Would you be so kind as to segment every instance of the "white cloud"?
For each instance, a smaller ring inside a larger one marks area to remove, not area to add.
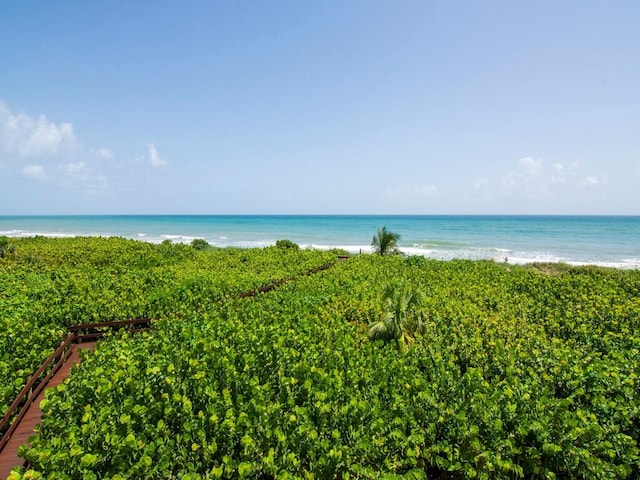
[[[155,167],[159,167],[167,164],[166,160],[162,159],[159,155],[154,143],[149,143],[148,146],[150,161],[151,166]]]
[[[139,190],[139,179],[144,178],[146,182],[153,182],[158,177],[162,177],[160,167],[168,164],[154,144],[145,142],[147,149],[143,149],[141,158],[119,158],[110,147],[103,145],[84,145],[76,137],[72,123],[51,121],[44,114],[36,115],[14,111],[0,98],[0,173],[7,178],[17,176],[31,180],[29,187],[33,192],[23,191],[19,193],[35,198],[41,182],[75,208],[82,210],[92,203],[102,208],[110,202],[123,203],[122,196]],[[0,185],[0,192],[9,197],[13,196],[13,188],[23,187],[23,185]],[[34,207],[46,210],[50,205],[42,204]],[[100,197],[100,203],[94,203]]]
[[[35,118],[23,113],[14,114],[4,102],[0,102],[0,151],[9,154],[27,158],[58,154],[62,151],[73,148],[76,143],[73,127],[70,123],[64,123],[56,124],[48,120],[44,114]]]
[[[531,157],[524,157],[519,160],[519,165],[528,175],[533,176],[540,176],[543,172],[543,168],[541,159],[535,159]]]
[[[44,179],[45,175],[45,171],[43,166],[39,165],[28,165],[22,169],[22,173],[26,176],[32,179],[39,180]]]
[[[166,165],[167,161],[161,157],[154,143],[148,143],[148,155],[134,162],[118,161],[113,151],[106,146],[96,147],[85,147],[76,138],[72,124],[64,122],[58,123],[51,121],[43,114],[32,116],[26,113],[13,111],[4,101],[0,100],[0,168],[14,171],[32,179],[46,179],[51,185],[67,189],[94,191],[116,185],[111,179],[116,178],[125,179],[138,174],[136,163],[142,163],[155,167]]]
[[[603,183],[603,179],[599,177],[595,176],[586,176],[581,183],[582,186],[587,187],[591,187],[599,185],[599,184]]]
[[[79,162],[77,163],[69,163],[65,168],[66,172],[70,174],[77,174],[86,171],[86,164],[83,162]]]
[[[114,156],[113,152],[107,148],[102,147],[104,148],[98,148],[97,152],[100,157],[107,159],[112,159]]]
[[[566,166],[561,163],[554,163],[548,167],[542,159],[535,159],[531,157],[526,157],[519,160],[515,170],[504,173],[500,178],[500,196],[514,202],[523,201],[534,204],[553,204],[549,202],[570,202],[580,199],[584,199],[584,192],[586,188],[590,189],[598,188],[607,183],[606,177],[589,174],[581,174],[582,166],[578,160]]]
[[[557,163],[552,166],[552,172],[548,173],[545,167],[542,159],[536,159],[532,157],[523,157],[518,162],[518,170],[514,172],[508,172],[501,176],[501,194],[506,197],[537,197],[541,195],[546,194],[560,186],[565,185],[565,179],[562,173],[564,168],[561,164]]]

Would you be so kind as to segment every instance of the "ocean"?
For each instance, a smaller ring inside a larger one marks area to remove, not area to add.
[[[222,216],[180,215],[172,216],[146,215],[142,216],[0,216],[0,236],[23,237],[39,235],[54,237],[81,236],[116,236],[156,243],[167,240],[189,244],[194,238],[202,238],[213,246],[250,248],[272,245],[279,239],[290,239],[302,247],[319,249],[340,248],[354,253],[369,252],[372,237],[382,225],[401,235],[399,246],[404,253],[438,259],[490,259],[520,264],[536,262],[564,262],[575,265],[589,264],[629,269],[640,269],[640,216],[435,216],[317,215],[310,216],[286,215],[261,216],[245,215]]]

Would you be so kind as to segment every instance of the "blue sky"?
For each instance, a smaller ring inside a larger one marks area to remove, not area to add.
[[[338,1],[69,1],[43,2],[0,0],[0,214],[534,214],[639,214],[640,189],[640,2],[636,1]]]

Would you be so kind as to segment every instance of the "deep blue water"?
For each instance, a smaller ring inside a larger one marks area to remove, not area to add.
[[[202,238],[216,246],[262,247],[272,244],[279,239],[289,239],[305,247],[318,248],[340,247],[353,252],[368,251],[371,240],[378,228],[384,226],[401,235],[400,247],[406,253],[441,259],[493,259],[518,263],[541,261],[562,261],[575,264],[594,264],[627,268],[640,268],[640,217],[606,216],[372,216],[196,216],[182,215],[178,216],[11,216],[0,217],[0,235],[15,237],[40,235],[51,236],[118,236],[157,243],[168,239],[175,242],[189,242],[196,238]]]

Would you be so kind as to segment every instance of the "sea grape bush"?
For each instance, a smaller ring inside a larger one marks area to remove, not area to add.
[[[199,252],[185,244],[156,245],[117,238],[74,238],[54,239],[37,237],[16,240],[15,255],[0,259],[0,380],[0,416],[4,414],[30,374],[52,353],[64,337],[66,327],[78,324],[132,318],[154,318],[167,314],[187,314],[226,297],[304,272],[336,259],[330,252],[300,251],[294,255],[290,252],[270,249],[228,249]]]
[[[290,240],[286,239],[276,240],[275,246],[276,248],[285,249],[290,249],[297,250],[300,248],[299,245]]]
[[[363,256],[312,276],[299,278],[270,293],[253,298],[213,302],[180,318],[169,316],[157,322],[152,333],[137,337],[114,337],[88,356],[68,382],[46,396],[41,434],[24,453],[33,468],[14,477],[43,475],[59,478],[371,478],[396,475],[411,478],[632,478],[638,475],[638,347],[638,273],[588,269],[571,270],[556,277],[487,262],[442,262]],[[367,324],[381,314],[382,285],[390,278],[412,283],[424,293],[425,331],[405,352],[367,339]]]
[[[172,297],[175,313],[165,310],[149,334],[112,337],[86,358],[63,385],[47,393],[40,435],[22,453],[31,463],[30,471],[16,470],[12,478],[391,478],[635,478],[639,477],[640,375],[640,272],[573,267],[552,276],[533,269],[483,262],[433,260],[365,255],[354,258],[311,276],[301,276],[268,293],[249,298],[213,295],[221,301],[197,302],[185,293],[193,290],[201,300],[215,284],[181,273],[177,259],[171,285],[175,287],[199,280]],[[400,351],[394,345],[368,339],[367,326],[384,314],[383,287],[390,279],[422,291],[423,331],[408,348]],[[293,263],[302,250],[287,258]]]
[[[190,243],[191,247],[197,250],[206,250],[213,247],[205,240],[200,238],[196,238]]]

